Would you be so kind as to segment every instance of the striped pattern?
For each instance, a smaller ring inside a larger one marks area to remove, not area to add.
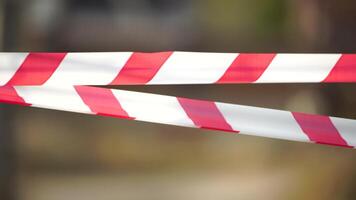
[[[128,85],[183,84],[260,83],[315,82],[356,82],[356,54],[260,54],[173,52],[146,53],[126,52],[98,52],[94,53],[0,53],[0,101],[28,106],[114,117],[157,123],[217,130],[267,137],[349,147],[356,147],[356,121],[354,120],[284,111],[175,97],[93,87],[84,85]]]
[[[10,85],[43,85],[52,75],[61,63],[66,54],[64,53],[29,53],[7,84]]]
[[[165,63],[172,53],[173,52],[163,52],[161,53],[133,53],[124,66],[115,79],[110,83],[111,85],[130,84],[147,84],[155,75],[164,63]]]
[[[64,85],[117,85],[138,84],[142,85],[159,84],[200,84],[243,83],[275,83],[298,82],[356,82],[356,54],[254,54],[220,53],[174,52],[146,53],[117,52],[104,52],[100,53],[0,53],[0,86],[9,85],[45,85],[49,86]]]
[[[8,103],[12,104],[16,104],[28,106],[31,106],[31,104],[26,103],[24,99],[18,94],[14,87],[8,86],[4,86],[0,87],[0,102]]]
[[[212,129],[245,134],[298,141],[309,142],[347,147],[356,147],[356,120],[352,120],[332,117],[299,113],[254,107],[207,101],[189,99],[185,98],[111,89],[91,87],[87,86],[63,87],[59,88],[53,87],[25,86],[6,86],[0,88],[1,101],[15,103],[23,105],[90,114],[97,115],[102,115],[149,122],[189,127]]]
[[[184,98],[181,98],[177,97],[178,101],[184,110],[187,115],[193,122],[197,127],[211,129],[219,130],[230,131],[234,132],[235,131],[225,119],[224,117],[219,110],[214,102],[196,100]]]
[[[89,108],[92,112],[97,114],[98,115],[117,117],[126,118],[130,118],[126,111],[124,110],[118,101],[113,94],[111,90],[105,90],[98,88],[94,87],[80,86],[75,86],[76,91],[83,101]]]
[[[316,142],[316,143],[327,144],[336,144],[342,146],[348,147],[348,145],[334,125],[329,117],[300,113],[293,113],[293,115],[296,120],[301,127],[305,134],[307,134],[310,140]]]
[[[239,54],[239,55],[229,67],[225,72],[223,76],[219,79],[218,83],[234,83],[238,82],[245,83],[251,83],[257,81],[259,78],[270,64],[275,56],[275,54]]]

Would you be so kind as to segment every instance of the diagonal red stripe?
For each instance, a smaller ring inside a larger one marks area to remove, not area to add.
[[[166,61],[170,56],[173,52],[160,52],[158,53],[133,53],[123,68],[119,73],[117,77],[112,81],[111,85],[126,84],[145,84],[151,80]]]
[[[259,78],[269,65],[272,61],[276,54],[239,54],[237,57],[226,71],[222,77],[216,82],[219,83],[249,83],[254,82]]]
[[[41,85],[45,83],[51,76],[65,57],[66,53],[29,53],[29,54],[21,65],[20,67],[12,78],[6,85]]]
[[[218,109],[214,102],[212,102],[197,100],[182,98],[177,97],[178,100],[180,104],[188,116],[194,123],[197,126],[203,128],[218,130],[228,131],[233,132],[239,132],[234,130],[233,129],[227,122],[224,117]]]
[[[330,72],[324,81],[325,82],[356,82],[356,55],[347,54],[343,54]]]
[[[19,96],[14,88],[15,87],[9,86],[3,86],[1,87],[0,88],[0,102],[15,104],[18,104],[26,106],[32,105],[27,103],[26,103],[23,98]]]
[[[85,104],[90,108],[92,112],[96,113],[98,115],[116,117],[134,119],[130,117],[129,117],[128,113],[123,109],[119,102],[110,89],[93,87],[85,86],[75,86],[75,88],[77,92],[82,99]]]
[[[329,117],[309,114],[300,113],[292,112],[293,115],[296,120],[303,131],[309,138],[311,140],[317,143],[324,144],[337,145],[339,146],[350,147],[346,142],[341,136],[336,128],[331,121]]]

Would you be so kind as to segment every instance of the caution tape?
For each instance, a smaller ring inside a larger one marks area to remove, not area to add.
[[[84,85],[123,85],[128,84],[139,85],[162,84],[208,84],[231,83],[276,83],[299,82],[356,82],[356,55],[352,54],[251,54],[217,53],[169,52],[151,53],[114,52],[104,53],[0,53],[0,101],[28,106],[90,114],[116,117],[149,122],[189,127],[219,130],[237,133],[290,140],[334,145],[354,148],[356,144],[356,120],[285,111],[224,103],[145,93],[94,87]]]

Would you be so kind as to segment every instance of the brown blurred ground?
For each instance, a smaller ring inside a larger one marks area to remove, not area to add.
[[[76,199],[205,199],[356,199],[356,150],[217,132],[161,125],[17,106],[1,105],[0,109],[0,192],[0,199],[39,200]],[[228,52],[355,52],[356,48],[356,2],[344,0],[335,1],[329,0],[208,0],[182,1],[166,0],[77,0],[73,1],[55,0],[3,0],[0,9],[2,51],[155,51],[174,50]],[[356,84],[267,84],[263,85],[188,86],[159,86],[139,87],[127,86],[119,88],[273,108],[330,115],[356,119]]]

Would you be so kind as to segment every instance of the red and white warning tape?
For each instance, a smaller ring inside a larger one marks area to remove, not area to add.
[[[112,85],[135,84],[195,84],[230,83],[276,83],[299,82],[356,82],[356,54],[253,54],[219,53],[173,52],[149,53],[115,52],[109,53],[0,53],[0,85],[52,85],[56,86],[63,85]]]
[[[306,82],[356,82],[356,55],[350,54],[253,54],[170,52],[155,53],[132,53],[120,52],[116,53],[0,53],[0,101],[30,106],[83,113],[110,116],[150,122],[182,126],[212,129],[275,138],[335,145],[356,148],[356,120],[299,113],[231,104],[136,92],[93,87],[85,85],[156,84],[197,84],[230,83]]]

